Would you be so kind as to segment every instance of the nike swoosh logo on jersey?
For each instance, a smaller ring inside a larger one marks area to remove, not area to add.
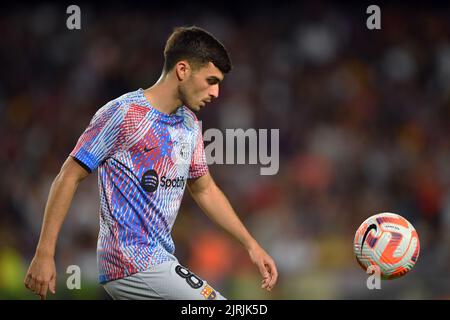
[[[144,150],[145,152],[149,152],[159,147],[157,146],[159,145],[152,147],[151,148],[145,147]]]
[[[373,230],[377,231],[377,227],[376,224],[371,224],[366,230],[362,240],[361,249],[361,253],[366,239],[366,238],[371,230]]]

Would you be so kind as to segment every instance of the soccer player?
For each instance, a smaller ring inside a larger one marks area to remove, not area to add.
[[[206,163],[201,129],[195,113],[219,95],[219,84],[231,69],[231,63],[226,49],[215,37],[203,29],[194,26],[176,28],[168,39],[164,51],[165,61],[161,77],[152,87],[127,93],[111,101],[98,110],[60,170],[51,187],[45,210],[42,228],[35,255],[24,280],[25,286],[45,300],[48,290],[55,294],[56,276],[54,257],[57,237],[79,183],[90,173],[98,168],[98,181],[100,196],[100,227],[97,250],[99,280],[112,299],[226,299],[205,281],[180,264],[174,254],[175,249],[171,234],[186,185],[194,200],[209,217],[236,238],[248,251],[250,258],[257,266],[262,276],[262,288],[271,291],[277,280],[277,270],[274,261],[248,232],[211,176]]]

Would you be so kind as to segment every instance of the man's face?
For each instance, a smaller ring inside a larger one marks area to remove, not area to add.
[[[195,70],[191,70],[180,84],[179,89],[180,96],[184,104],[194,112],[198,111],[214,98],[219,97],[219,83],[223,80],[224,76],[223,74],[213,63],[209,62],[208,64]]]

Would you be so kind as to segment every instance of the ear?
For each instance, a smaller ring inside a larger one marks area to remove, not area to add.
[[[190,76],[191,70],[191,68],[188,62],[184,60],[180,61],[175,65],[175,72],[177,77],[179,81],[182,81],[186,79]]]

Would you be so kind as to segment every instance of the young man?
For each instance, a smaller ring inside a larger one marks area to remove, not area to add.
[[[55,294],[56,276],[54,257],[57,237],[78,185],[88,174],[97,168],[101,202],[100,211],[100,228],[97,251],[99,280],[113,299],[225,299],[222,295],[179,263],[174,254],[174,244],[171,237],[171,231],[177,215],[186,185],[195,201],[210,218],[238,239],[247,250],[251,259],[257,266],[263,278],[261,286],[270,292],[277,280],[277,271],[274,261],[257,243],[242,224],[224,195],[214,182],[208,170],[205,158],[201,128],[194,114],[219,95],[219,84],[231,69],[231,63],[227,51],[221,43],[206,31],[197,27],[182,27],[175,30],[167,41],[164,53],[165,61],[161,77],[151,88],[131,92],[111,101],[98,110],[53,182],[47,203],[40,237],[36,252],[24,281],[26,287],[45,299],[48,289]]]

